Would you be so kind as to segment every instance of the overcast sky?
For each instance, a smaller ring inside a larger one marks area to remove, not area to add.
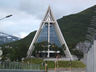
[[[63,16],[69,15],[72,14],[77,13],[92,6],[96,5],[96,0],[0,0],[0,18],[2,18],[10,14],[14,15],[13,16],[0,21],[0,32],[2,32],[13,35],[17,36],[21,38],[25,37],[27,35],[31,32],[38,29],[42,19],[44,15],[45,14],[49,4],[51,5],[51,8],[56,19],[61,18]]]

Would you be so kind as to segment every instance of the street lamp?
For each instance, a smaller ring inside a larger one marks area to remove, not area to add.
[[[6,19],[4,18],[8,18],[12,16],[12,14],[11,14],[9,15],[8,15],[0,19],[1,20]]]

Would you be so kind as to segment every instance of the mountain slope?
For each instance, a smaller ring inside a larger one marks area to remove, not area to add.
[[[90,26],[92,18],[92,17],[96,15],[96,14],[95,10],[96,6],[94,6],[90,8],[79,13],[67,16],[62,17],[64,18],[58,19],[58,21],[59,25],[64,36],[68,44],[69,48],[74,48],[77,43],[81,41],[84,41],[86,39],[86,35],[88,31],[87,31],[89,26]]]
[[[96,14],[95,10],[96,6],[94,6],[90,8],[79,13],[67,16],[65,16],[57,20],[61,29],[62,32],[68,45],[70,49],[73,54],[78,54],[77,52],[73,52],[74,47],[75,49],[76,44],[82,41],[85,41],[86,40],[86,36],[88,28],[89,27],[93,16],[95,16]],[[26,55],[29,45],[30,45],[33,38],[36,32],[37,31],[35,31],[31,33],[26,37],[25,38],[18,41],[7,44],[8,45],[12,46],[14,49],[12,54],[12,51],[9,55],[9,58],[13,53],[13,56],[15,51],[15,54],[18,54],[16,55],[12,57],[11,56],[12,60],[16,59],[20,59],[19,60],[23,57],[26,57]],[[6,52],[5,46],[7,45],[3,45],[3,48],[2,48],[4,52],[5,57],[8,52]]]
[[[0,32],[0,44],[3,44],[11,42],[18,40],[19,40],[19,38],[11,35],[5,34],[7,33]]]

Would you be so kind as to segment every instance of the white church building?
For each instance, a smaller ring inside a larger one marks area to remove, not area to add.
[[[65,47],[65,49],[63,49],[64,54],[65,52],[66,57],[72,59],[72,56],[70,52],[67,44],[60,29],[58,24],[55,18],[54,17],[52,12],[50,6],[49,6],[47,11],[45,15],[43,20],[42,21],[39,28],[36,33],[28,50],[27,55],[27,57],[31,57],[34,50],[35,49],[34,44],[34,43],[38,42],[47,41],[48,43],[57,45],[58,47],[64,45]],[[49,50],[45,51],[43,49],[42,53],[47,53],[47,58],[50,58],[50,54],[54,53],[58,53],[61,51],[56,51],[50,50],[50,45],[47,45],[48,49]]]

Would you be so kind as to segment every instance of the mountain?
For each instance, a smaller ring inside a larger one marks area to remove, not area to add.
[[[63,34],[68,45],[70,49],[71,53],[79,57],[83,56],[81,52],[76,50],[75,51],[76,45],[80,42],[82,42],[86,40],[86,36],[88,32],[88,28],[90,25],[93,18],[93,16],[95,16],[96,14],[95,9],[96,11],[96,6],[94,6],[92,7],[87,9],[79,13],[66,16],[64,16],[61,18],[57,20]],[[11,60],[16,60],[16,59],[20,60],[22,57],[26,57],[26,54],[30,44],[31,44],[33,38],[36,32],[36,31],[33,32],[29,34],[29,35],[22,39],[14,42],[10,43],[7,44],[2,46],[2,48],[4,52],[4,55],[5,57],[8,52],[9,54],[8,53],[9,57],[11,57]],[[14,48],[12,50],[11,52],[6,49],[5,46],[8,45]]]
[[[10,35],[6,34],[7,33],[0,32],[0,44],[3,44],[11,42],[18,40],[20,40],[20,38]]]

